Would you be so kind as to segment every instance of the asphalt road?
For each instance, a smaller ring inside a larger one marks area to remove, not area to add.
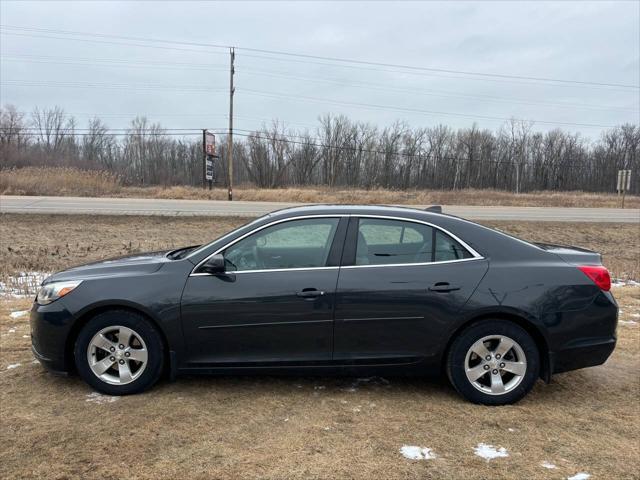
[[[29,196],[0,196],[0,213],[98,214],[112,215],[221,216],[258,216],[280,209],[301,204],[278,202],[265,202],[190,200],[140,199],[132,198],[108,198]],[[518,220],[576,222],[611,222],[640,223],[640,209],[583,208],[520,207],[502,206],[443,206],[443,212],[474,220]],[[423,204],[416,208],[426,208]]]

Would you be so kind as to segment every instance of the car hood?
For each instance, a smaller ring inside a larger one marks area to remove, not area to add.
[[[57,281],[74,280],[80,280],[101,277],[111,277],[137,275],[154,273],[161,268],[163,264],[172,261],[166,257],[169,251],[140,253],[134,255],[104,260],[73,267],[63,271],[54,274],[46,279],[43,284]]]

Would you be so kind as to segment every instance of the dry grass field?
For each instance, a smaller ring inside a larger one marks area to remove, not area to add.
[[[472,189],[451,191],[425,190],[396,191],[380,189],[370,190],[315,188],[260,189],[248,186],[235,186],[234,195],[235,200],[254,201],[278,201],[298,203],[383,204],[394,204],[423,205],[430,204],[453,205],[498,205],[544,207],[619,207],[619,198],[614,194],[599,194],[583,192],[535,192],[520,194],[496,190],[476,190]],[[142,198],[227,200],[227,191],[223,188],[216,188],[210,191],[199,188],[183,186],[165,187],[124,187],[116,175],[99,171],[86,171],[68,168],[22,168],[24,169],[0,171],[0,195],[100,196]],[[640,196],[627,196],[625,204],[626,208],[640,208]]]
[[[77,377],[55,377],[45,371],[31,356],[27,316],[12,318],[10,313],[29,309],[29,300],[2,300],[0,307],[0,399],[2,422],[0,433],[0,478],[151,478],[155,479],[270,478],[426,479],[435,478],[472,479],[500,478],[559,479],[586,472],[594,479],[631,479],[640,477],[640,421],[638,417],[640,385],[640,287],[622,287],[615,290],[623,311],[620,323],[618,347],[605,365],[555,376],[550,386],[539,381],[529,396],[517,405],[491,408],[466,404],[448,385],[419,379],[388,378],[236,377],[182,377],[172,383],[164,381],[144,395],[118,398],[96,394]],[[402,446],[430,447],[437,458],[430,460],[409,460],[400,453]],[[487,461],[473,453],[480,442],[505,450],[508,456]],[[543,461],[557,468],[543,468]]]
[[[219,217],[84,216],[2,214],[0,218],[0,236],[2,243],[0,250],[0,280],[19,272],[52,272],[77,264],[144,251],[151,251],[204,243],[210,241],[236,226],[251,220],[247,218]],[[483,221],[487,225],[528,240],[577,245],[603,253],[605,264],[616,278],[640,280],[640,238],[638,226],[634,224],[620,224],[574,223],[569,230],[565,224],[553,222],[499,221]]]
[[[528,397],[515,406],[492,408],[467,404],[445,383],[406,378],[244,377],[181,377],[175,382],[164,381],[144,395],[119,398],[97,395],[77,377],[55,377],[43,370],[30,353],[28,315],[17,313],[30,309],[30,299],[0,297],[0,478],[153,478],[180,479],[241,478],[458,479],[512,478],[557,479],[587,473],[594,479],[640,478],[640,287],[618,287],[614,291],[622,309],[617,350],[604,366],[556,375],[550,385],[539,382]],[[216,218],[2,215],[0,219],[0,281],[6,281],[20,272],[47,272],[105,257],[205,242],[247,219]],[[575,224],[569,231],[564,224],[521,222],[485,222],[490,225],[526,238],[576,244],[605,252],[605,264],[620,276],[639,279],[640,240],[636,225]],[[402,446],[430,448],[437,457],[430,460],[412,460],[401,455]],[[473,453],[481,443],[504,449],[507,456],[486,460]]]

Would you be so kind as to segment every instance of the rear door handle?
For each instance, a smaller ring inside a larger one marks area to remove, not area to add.
[[[453,291],[456,291],[461,289],[461,287],[449,284],[448,282],[438,282],[428,288],[429,291],[441,293],[445,293]]]
[[[325,292],[314,288],[306,288],[301,291],[296,293],[297,296],[303,298],[315,298],[326,295],[325,294]]]

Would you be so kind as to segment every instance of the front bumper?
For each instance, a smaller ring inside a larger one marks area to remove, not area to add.
[[[67,355],[67,341],[73,322],[73,317],[60,299],[48,305],[39,305],[34,302],[30,314],[30,320],[32,351],[37,360],[48,369],[56,373],[68,373],[71,368]]]

